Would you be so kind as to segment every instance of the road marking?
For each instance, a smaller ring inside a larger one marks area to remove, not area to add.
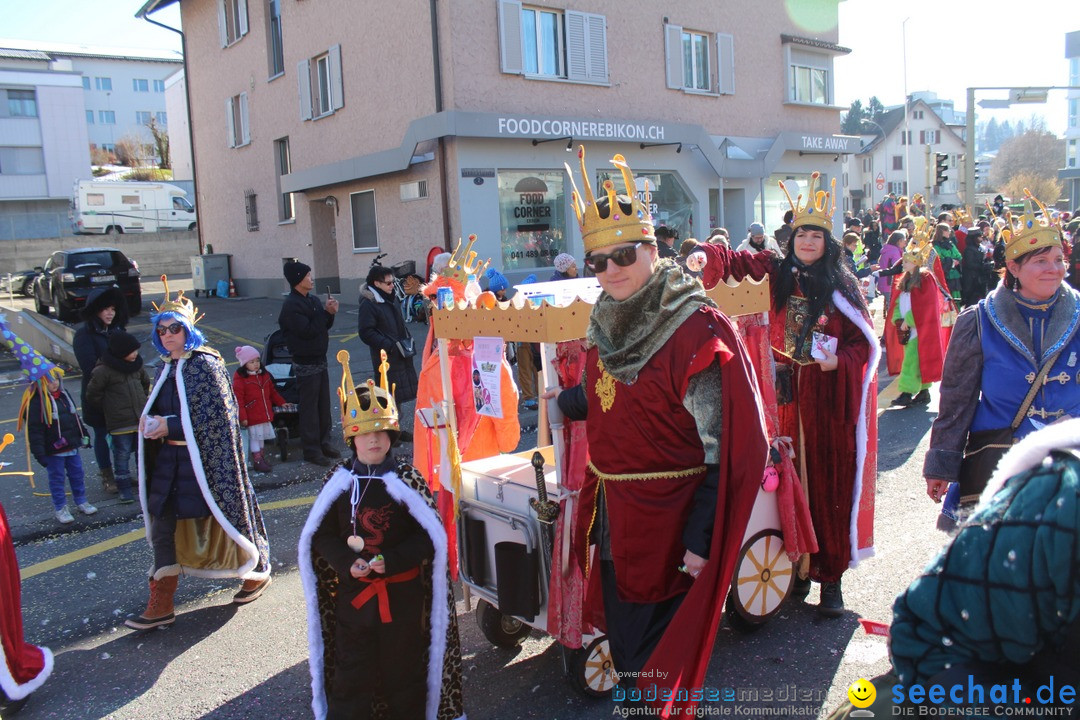
[[[894,378],[890,379],[889,384],[884,388],[879,390],[878,397],[878,408],[877,413],[879,417],[886,410],[890,407],[892,403],[900,394],[897,382],[899,375]]]
[[[23,581],[35,576],[54,570],[87,558],[147,537],[144,528],[131,531],[115,537],[50,559],[21,569],[20,576]],[[309,505],[313,503],[315,496],[306,496],[295,498],[265,503],[260,503],[261,510],[265,511]]]

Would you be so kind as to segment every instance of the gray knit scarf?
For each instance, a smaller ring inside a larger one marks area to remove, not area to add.
[[[620,302],[605,293],[601,294],[591,313],[586,339],[589,347],[596,346],[606,371],[623,384],[633,384],[641,369],[687,319],[702,306],[716,307],[697,279],[686,274],[673,260],[665,259],[659,261],[649,281],[632,296]]]

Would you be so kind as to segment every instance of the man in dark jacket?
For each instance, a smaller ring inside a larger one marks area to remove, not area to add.
[[[358,331],[359,339],[369,347],[374,372],[378,374],[381,351],[385,350],[389,360],[388,381],[395,386],[395,399],[399,408],[406,402],[413,400],[417,397],[418,377],[414,364],[415,346],[394,295],[394,280],[392,271],[387,267],[373,266],[369,272],[364,286],[359,293]],[[402,430],[400,439],[405,442],[412,442],[412,433]]]
[[[983,232],[981,227],[974,227],[967,231],[965,248],[962,254],[961,269],[961,299],[963,306],[967,307],[975,304],[986,296],[994,270],[993,262],[986,257],[986,252],[981,246],[983,239]]]
[[[292,290],[284,301],[278,320],[292,359],[299,400],[299,422],[304,461],[328,468],[340,454],[330,442],[331,414],[329,383],[326,357],[330,331],[340,304],[335,298],[329,298],[324,306],[318,297],[311,293],[314,286],[310,266],[293,259],[284,265],[283,272]]]

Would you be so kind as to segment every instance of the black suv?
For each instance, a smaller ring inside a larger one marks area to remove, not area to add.
[[[37,312],[47,315],[51,306],[61,321],[72,321],[77,319],[78,310],[85,305],[87,295],[96,287],[116,285],[126,298],[128,314],[133,317],[141,311],[141,293],[140,274],[137,264],[116,248],[77,248],[53,253],[34,282],[33,295]]]

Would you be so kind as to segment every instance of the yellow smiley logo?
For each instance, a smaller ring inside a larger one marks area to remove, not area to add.
[[[873,684],[864,679],[860,678],[849,686],[848,691],[848,697],[853,706],[860,709],[869,707],[873,703],[876,698],[876,689]]]

